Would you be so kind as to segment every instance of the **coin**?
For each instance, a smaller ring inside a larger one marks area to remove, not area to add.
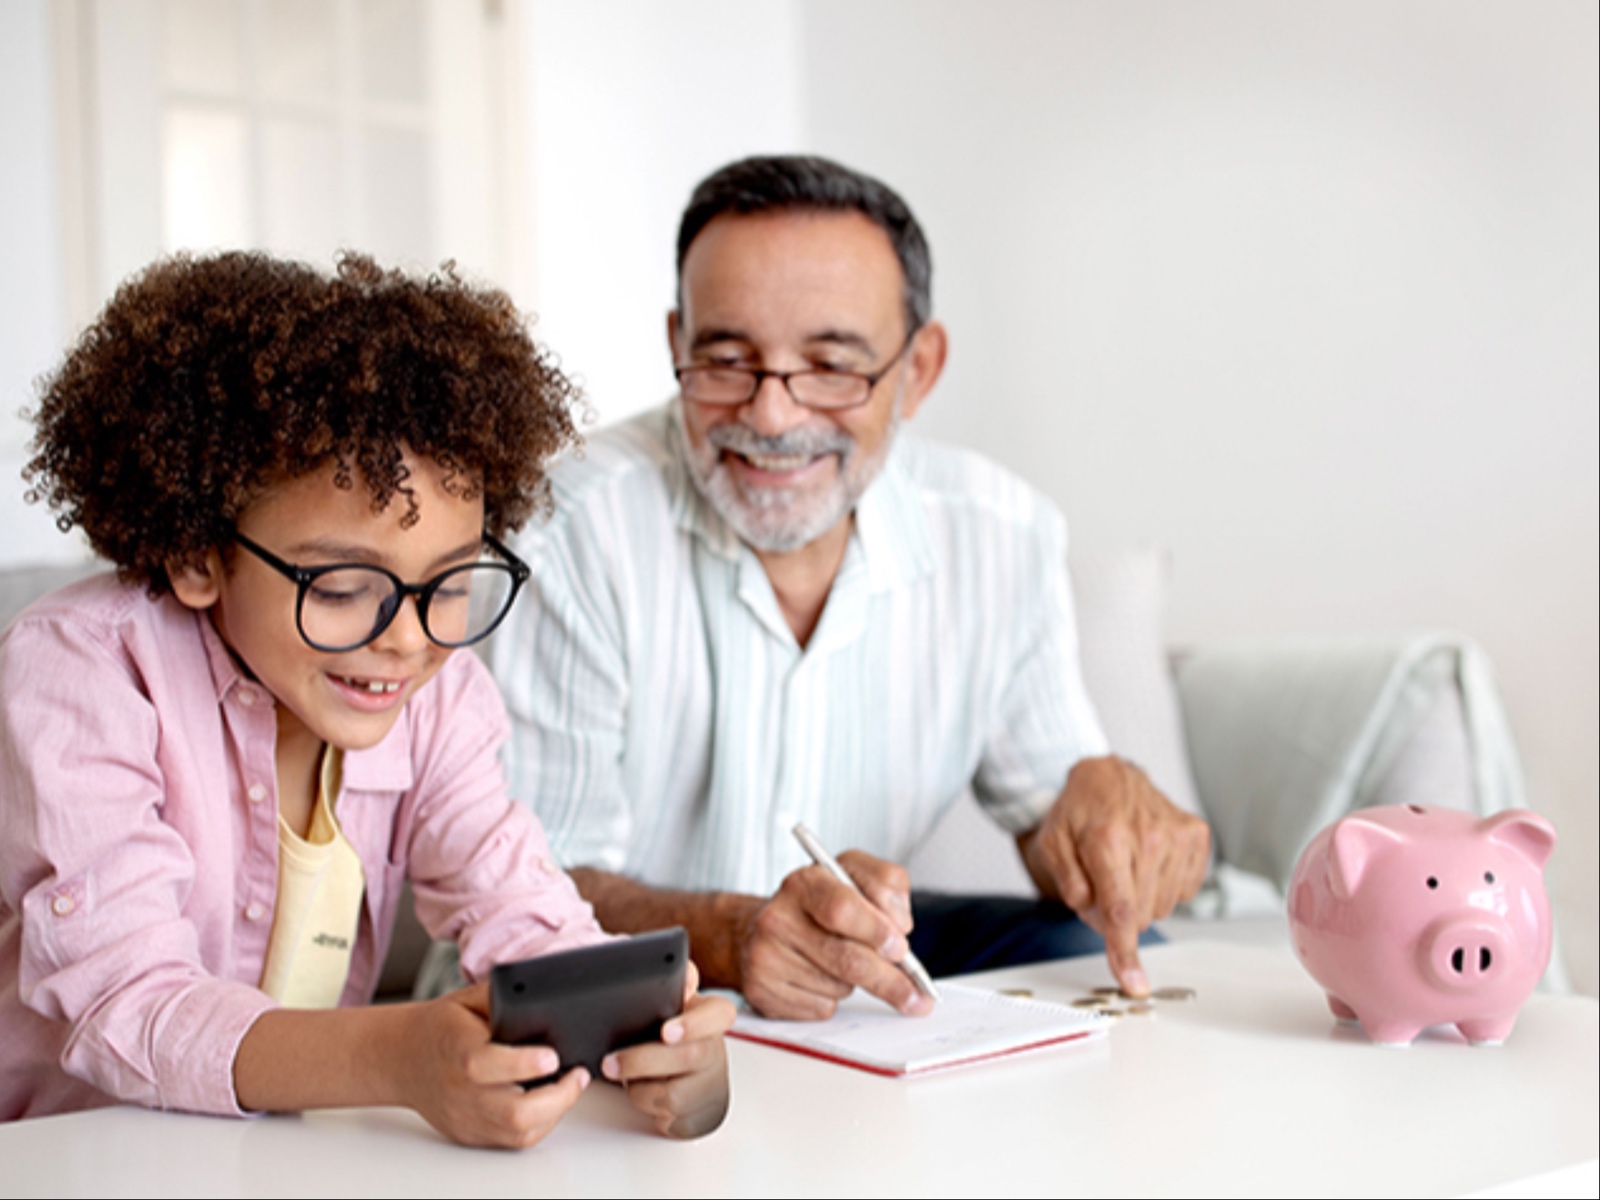
[[[1192,987],[1180,986],[1171,986],[1154,989],[1152,996],[1155,1000],[1181,1002],[1194,1000],[1197,996],[1196,990]]]
[[[1096,996],[1087,996],[1072,1001],[1073,1006],[1081,1008],[1107,1009],[1110,1005],[1109,999]]]
[[[1116,986],[1102,986],[1092,989],[1092,993],[1097,996],[1116,998],[1124,996],[1122,990]]]
[[[1149,1014],[1154,1012],[1154,1007],[1151,1003],[1140,1002],[1129,1005],[1126,1010],[1129,1013],[1135,1015],[1142,1015]]]
[[[1022,998],[1032,998],[1034,994],[1032,990],[1027,988],[1010,988],[1001,990],[1000,994],[1013,997]]]

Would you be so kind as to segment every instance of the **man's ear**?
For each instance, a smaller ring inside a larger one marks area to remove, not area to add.
[[[221,559],[217,549],[207,550],[201,564],[172,562],[167,565],[168,576],[175,597],[185,606],[198,610],[208,609],[219,599],[223,575]]]
[[[911,418],[936,384],[944,368],[948,350],[948,336],[945,327],[939,321],[928,321],[917,333],[908,357],[908,368],[902,409],[903,417]]]
[[[669,345],[669,352],[670,362],[675,365],[679,362],[677,345],[678,333],[680,325],[680,311],[675,309],[669,311],[667,315],[667,333]]]

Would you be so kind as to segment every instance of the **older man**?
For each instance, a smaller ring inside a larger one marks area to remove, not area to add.
[[[931,445],[902,431],[941,376],[948,334],[930,315],[930,261],[922,232],[901,199],[883,184],[820,158],[745,159],[710,176],[694,193],[678,234],[679,302],[667,330],[681,394],[666,406],[593,438],[585,456],[557,471],[554,520],[527,533],[519,549],[534,565],[537,594],[496,642],[492,660],[515,723],[509,761],[516,792],[536,805],[557,850],[608,929],[686,925],[706,983],[737,987],[769,1015],[823,1017],[856,985],[909,1013],[930,1003],[899,966],[911,946],[938,974],[1102,946],[1125,991],[1147,991],[1137,952],[1139,932],[1199,887],[1208,855],[1207,827],[1163,798],[1136,767],[1110,756],[1078,671],[1063,518],[1040,494],[977,455]],[[1047,904],[914,896],[899,861],[968,789],[1016,842]],[[800,821],[837,849],[859,893],[807,862],[790,831]]]

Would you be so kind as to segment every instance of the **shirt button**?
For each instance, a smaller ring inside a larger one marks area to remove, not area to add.
[[[557,873],[557,869],[555,863],[548,858],[542,857],[538,859],[538,867],[544,874],[553,875]]]
[[[71,896],[63,894],[55,897],[51,904],[51,909],[55,915],[64,917],[74,912],[77,906],[75,901]]]
[[[253,689],[246,687],[239,690],[239,700],[241,704],[247,707],[254,706],[256,699],[256,694]]]
[[[251,785],[248,789],[247,794],[249,801],[253,804],[258,804],[266,798],[267,793],[265,787],[258,783]]]
[[[261,920],[265,912],[264,906],[257,902],[252,902],[245,908],[245,915],[248,920],[253,921],[257,921]]]

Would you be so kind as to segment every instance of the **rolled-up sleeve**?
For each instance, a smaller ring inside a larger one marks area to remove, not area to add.
[[[187,913],[199,872],[192,846],[196,830],[228,844],[226,794],[215,798],[216,813],[185,813],[188,835],[173,826],[184,800],[169,785],[158,751],[166,732],[131,662],[87,624],[23,619],[0,643],[0,848],[0,891],[9,945],[0,958],[0,1005],[16,1002],[59,1026],[59,1067],[113,1097],[154,1107],[238,1114],[231,1067],[240,1040],[271,1001],[254,987],[220,978],[206,965],[206,939]],[[0,1042],[27,1023],[7,1021],[0,1006]],[[6,1053],[34,1054],[38,1048],[5,1046]]]

